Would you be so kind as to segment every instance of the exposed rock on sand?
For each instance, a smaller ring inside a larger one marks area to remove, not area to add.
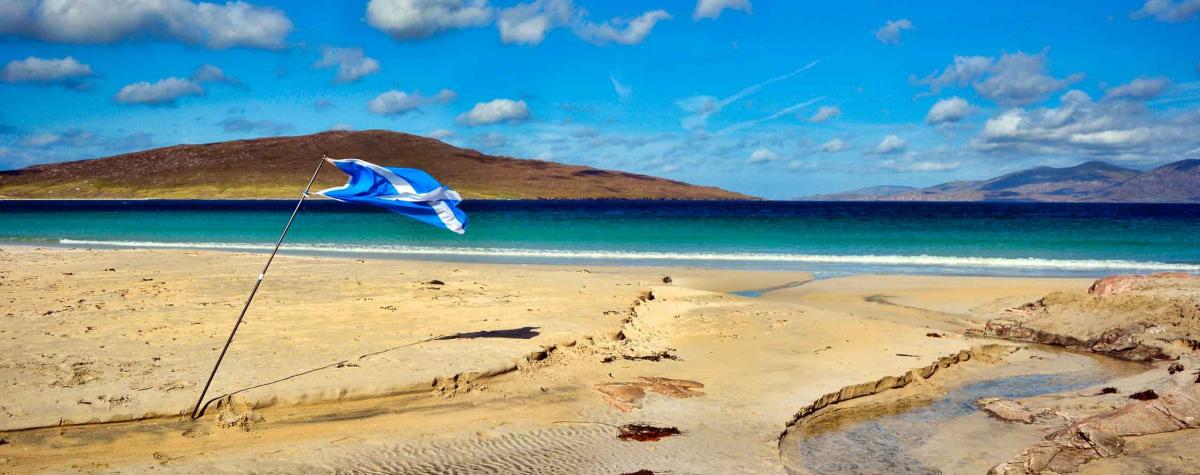
[[[610,405],[625,413],[631,412],[635,408],[640,408],[648,390],[649,391],[675,398],[688,398],[703,395],[704,393],[695,389],[705,387],[702,383],[693,381],[658,377],[638,377],[636,382],[623,382],[596,384],[595,387]]]
[[[1200,427],[1200,384],[1184,382],[1182,386],[1156,399],[1141,401],[1135,400],[1117,409],[1081,419],[1053,432],[1041,441],[1010,461],[998,465],[988,472],[995,475],[1034,474],[1050,471],[1057,473],[1069,473],[1077,471],[1078,467],[1091,459],[1116,456],[1122,453],[1126,442],[1124,438],[1129,437],[1163,433]]]
[[[1019,422],[1027,424],[1033,423],[1038,414],[1024,406],[1021,402],[1003,398],[984,398],[975,402],[976,406],[986,413],[1001,420]]]
[[[1007,310],[1004,316],[987,322],[982,334],[1003,338],[1079,348],[1132,361],[1146,362],[1173,359],[1200,349],[1200,277],[1177,273],[1113,276],[1097,280],[1086,293],[1079,291],[1054,292],[1035,302]]]

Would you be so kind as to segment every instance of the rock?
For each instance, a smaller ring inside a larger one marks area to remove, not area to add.
[[[1131,399],[1140,400],[1142,401],[1158,399],[1159,397],[1157,393],[1153,389],[1150,389],[1134,393],[1128,396]]]
[[[427,282],[428,285],[432,285],[441,286],[446,284],[444,282],[440,280],[435,279]]]
[[[1173,375],[1179,372],[1184,371],[1184,367],[1180,362],[1176,362],[1171,364],[1168,368],[1168,374]]]
[[[1189,278],[1194,277],[1187,273],[1171,272],[1165,272],[1146,275],[1137,275],[1139,274],[1109,276],[1096,280],[1088,290],[1088,293],[1095,296],[1101,296],[1112,295],[1133,290],[1150,281],[1157,279],[1180,278]]]
[[[664,276],[662,279],[662,283],[667,284],[671,284],[673,281],[671,277],[669,276]]]
[[[1033,423],[1038,415],[1019,402],[1002,398],[984,398],[975,402],[976,406],[986,413],[996,418],[1006,421],[1020,422],[1027,424]]]

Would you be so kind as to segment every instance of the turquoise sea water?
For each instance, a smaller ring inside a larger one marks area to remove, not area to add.
[[[464,237],[382,211],[326,201],[307,202],[285,243],[284,252],[385,256],[447,260],[638,265],[689,265],[769,269],[800,269],[831,273],[862,272],[916,272],[1033,275],[1098,275],[1116,272],[1166,270],[1200,272],[1200,205],[1140,205],[981,203],[656,202],[648,201],[467,201],[463,206],[470,216],[470,228]],[[241,250],[265,250],[273,243],[295,203],[284,201],[151,201],[0,201],[0,241],[94,247],[174,247]]]

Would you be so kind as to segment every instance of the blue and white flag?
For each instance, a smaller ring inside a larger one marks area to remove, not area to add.
[[[407,168],[384,167],[356,159],[325,159],[349,175],[348,182],[343,186],[317,191],[321,195],[343,202],[368,204],[381,207],[413,218],[434,226],[444,228],[459,234],[464,234],[467,224],[467,215],[455,206],[463,200],[458,193],[444,186],[424,171]]]

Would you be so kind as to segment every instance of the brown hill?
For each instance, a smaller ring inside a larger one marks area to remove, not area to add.
[[[383,165],[423,169],[470,199],[562,199],[587,198],[654,199],[749,199],[753,197],[712,187],[704,187],[650,176],[542,161],[485,155],[474,150],[458,148],[434,139],[387,131],[375,130],[354,132],[334,131],[303,136],[266,138],[197,145],[181,145],[90,160],[36,166],[0,173],[0,198],[295,198],[307,181],[323,153],[333,158],[357,158]],[[341,185],[347,177],[332,167],[324,168],[313,189]]]

